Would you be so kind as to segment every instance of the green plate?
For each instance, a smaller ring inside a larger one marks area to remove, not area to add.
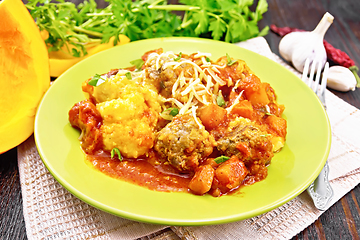
[[[45,165],[56,180],[75,196],[94,207],[118,216],[138,221],[170,225],[205,225],[226,223],[246,219],[264,213],[282,205],[303,192],[318,175],[325,163],[329,153],[331,138],[330,125],[325,111],[315,94],[295,75],[279,64],[253,52],[228,43],[198,38],[163,38],[133,42],[101,52],[80,62],[60,76],[46,93],[38,109],[35,122],[35,139],[39,153]],[[75,103],[85,99],[80,83],[97,73],[104,73],[113,68],[128,67],[131,60],[139,59],[146,51],[162,47],[166,51],[181,52],[189,54],[199,51],[212,53],[213,60],[228,53],[231,57],[243,59],[262,81],[270,83],[278,95],[278,102],[285,105],[284,117],[288,120],[288,133],[285,147],[272,160],[266,179],[251,186],[243,187],[237,194],[215,198],[209,195],[200,196],[184,193],[157,192],[109,177],[95,170],[86,163],[78,141],[79,131],[71,127],[68,121],[68,112]]]

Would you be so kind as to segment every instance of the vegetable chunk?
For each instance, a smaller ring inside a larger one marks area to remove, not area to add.
[[[223,122],[224,122],[227,116],[227,112],[225,109],[218,106],[214,104],[210,104],[199,110],[199,117],[201,120],[206,129],[210,129],[209,130],[216,128]]]
[[[276,132],[280,137],[285,138],[287,131],[287,124],[286,120],[280,117],[278,117],[274,115],[271,115],[266,118],[266,122],[272,130]]]
[[[244,163],[241,161],[234,155],[228,160],[221,164],[215,171],[215,175],[218,180],[219,180],[220,184],[221,185],[225,186],[229,189],[232,189],[238,187],[242,182],[245,178],[248,173],[248,171]]]
[[[234,106],[231,111],[231,115],[232,114],[236,116],[239,116],[250,119],[252,118],[253,111],[253,107],[251,103],[247,100],[242,100],[244,101],[241,101],[235,105]]]
[[[204,194],[210,190],[212,185],[213,180],[215,171],[212,166],[208,165],[201,165],[196,171],[194,176],[191,180],[189,184],[189,188],[196,194],[200,195]]]

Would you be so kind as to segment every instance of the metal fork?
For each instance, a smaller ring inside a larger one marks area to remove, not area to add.
[[[329,183],[328,178],[329,170],[328,161],[326,161],[324,167],[317,178],[315,180],[307,189],[307,191],[313,200],[315,207],[322,211],[326,210],[327,205],[332,198],[334,193],[332,188]],[[316,93],[323,105],[326,110],[325,93],[327,78],[329,68],[329,64],[330,63],[326,62],[320,85],[320,77],[322,68],[322,64],[318,61],[315,60],[312,64],[310,72],[309,78],[307,78],[308,72],[309,70],[310,60],[306,59],[302,76],[302,80]],[[318,65],[316,73],[315,81],[313,81],[316,65]]]

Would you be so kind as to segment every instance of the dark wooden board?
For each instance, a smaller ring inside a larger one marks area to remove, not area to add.
[[[261,28],[270,24],[274,24],[280,27],[288,26],[299,28],[306,30],[313,30],[323,15],[326,11],[330,12],[334,17],[334,21],[324,38],[335,47],[345,51],[355,62],[357,66],[360,66],[360,0],[314,0],[310,1],[288,0],[268,0],[269,9],[260,23]],[[17,149],[15,148],[5,153],[0,155],[0,240],[6,240],[27,239],[23,214],[22,199],[18,168],[17,165]],[[329,209],[315,222],[292,239],[359,239],[360,223],[360,187],[357,186]],[[333,91],[337,96],[360,109],[360,88],[355,91],[344,93]],[[266,38],[272,51],[279,55],[278,48],[280,37],[270,31]]]

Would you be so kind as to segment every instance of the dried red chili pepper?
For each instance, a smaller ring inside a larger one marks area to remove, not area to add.
[[[357,66],[355,66],[355,62],[344,52],[334,47],[329,43],[325,40],[323,42],[327,54],[327,58],[334,63],[347,68],[353,73],[357,81],[357,87],[360,87],[360,81],[359,77],[357,73],[359,70]],[[291,32],[302,31],[306,31],[301,29],[288,27],[278,27],[273,24],[270,27],[271,31],[272,31],[281,37],[282,37]]]
[[[291,32],[297,32],[306,31],[301,29],[296,28],[286,27],[281,27],[281,28],[276,26],[276,25],[272,24],[273,25],[270,25],[271,32],[272,31],[281,37],[282,37]]]
[[[331,44],[324,40],[324,45],[327,55],[328,58],[332,61],[340,65],[348,68],[355,65],[354,61],[344,52],[338,49],[334,48]]]

